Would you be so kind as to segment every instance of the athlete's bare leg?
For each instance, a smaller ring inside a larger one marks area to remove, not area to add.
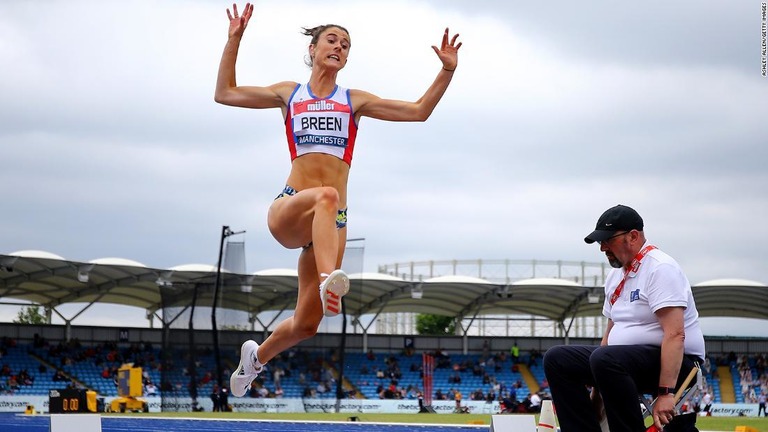
[[[307,246],[311,241],[314,251],[314,257],[317,278],[322,274],[329,274],[338,267],[340,261],[338,252],[340,248],[339,237],[336,227],[336,219],[339,208],[339,194],[333,187],[318,187],[300,191],[296,195],[282,198],[275,200],[270,208],[268,216],[268,225],[271,233],[278,242],[285,247],[290,249]]]
[[[280,353],[315,335],[323,317],[321,301],[319,294],[319,279],[316,265],[314,247],[309,247],[301,251],[298,266],[298,279],[299,289],[296,308],[294,315],[281,322],[264,342],[260,345],[257,354],[259,360],[263,365]],[[338,230],[334,229],[339,247],[337,260],[334,268],[340,268],[346,243],[346,227]]]

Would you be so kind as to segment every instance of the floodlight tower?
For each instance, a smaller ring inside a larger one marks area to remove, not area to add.
[[[231,236],[245,233],[245,230],[236,232],[231,230],[229,226],[222,226],[216,276],[211,315],[215,358],[216,366],[216,382],[219,388],[222,388],[222,372],[220,351],[217,322],[216,318],[217,306],[221,282],[221,271],[224,243],[225,239]]]

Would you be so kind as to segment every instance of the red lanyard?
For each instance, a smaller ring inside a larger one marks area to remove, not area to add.
[[[639,252],[634,258],[631,264],[630,268],[625,270],[622,279],[611,296],[610,299],[610,304],[613,306],[620,296],[622,292],[627,277],[630,272],[637,272],[639,268],[641,260],[644,258],[647,253],[656,248],[656,246],[652,245],[648,245]]]

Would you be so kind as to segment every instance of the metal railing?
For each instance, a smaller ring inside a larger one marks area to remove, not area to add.
[[[419,281],[441,276],[456,275],[477,277],[493,283],[506,284],[521,280],[535,278],[555,278],[569,280],[587,286],[601,286],[610,268],[604,261],[600,263],[580,261],[548,260],[476,259],[456,260],[445,260],[414,261],[380,265],[377,271],[411,281]]]

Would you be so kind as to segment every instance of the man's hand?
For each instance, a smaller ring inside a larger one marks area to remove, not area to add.
[[[675,398],[673,394],[666,394],[668,395],[659,396],[656,401],[653,408],[653,417],[654,425],[660,430],[671,421],[676,413],[675,410]]]

